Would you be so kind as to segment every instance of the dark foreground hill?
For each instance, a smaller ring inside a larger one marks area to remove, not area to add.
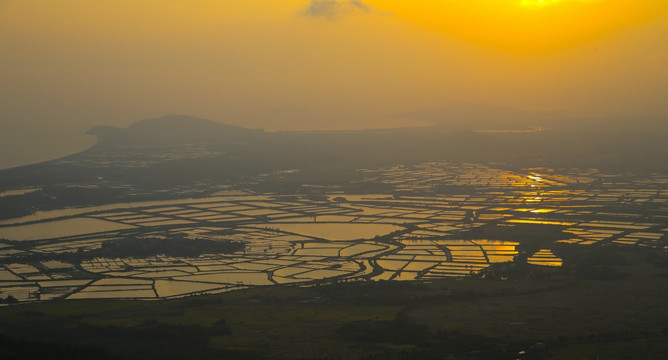
[[[611,256],[619,260],[607,266],[607,270],[624,275],[600,279],[562,269],[529,268],[507,280],[477,279],[443,279],[425,283],[388,281],[332,284],[307,288],[284,286],[263,287],[221,294],[162,301],[74,300],[16,305],[0,308],[0,357],[32,359],[68,354],[68,358],[145,359],[451,359],[459,360],[490,359],[664,359],[668,351],[668,328],[665,322],[666,264],[655,263],[648,252],[611,247]],[[588,257],[597,251],[583,249]]]

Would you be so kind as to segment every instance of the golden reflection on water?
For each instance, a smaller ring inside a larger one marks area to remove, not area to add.
[[[341,240],[346,241],[360,239],[369,239],[377,236],[381,236],[404,228],[396,225],[386,224],[370,224],[348,223],[311,223],[301,224],[283,223],[281,224],[272,224],[272,228],[276,228],[288,232],[329,240]]]
[[[13,226],[4,227],[0,228],[0,238],[11,240],[22,241],[36,240],[95,233],[102,232],[122,230],[133,228],[136,226],[89,218],[74,218],[70,219],[60,220],[34,224]]]
[[[527,259],[527,263],[534,265],[554,267],[559,267],[563,265],[562,259],[557,257],[551,250],[546,249],[542,249]]]
[[[576,225],[577,224],[572,222],[552,221],[540,220],[518,219],[512,219],[507,221],[508,223],[527,224],[553,225],[570,226]]]

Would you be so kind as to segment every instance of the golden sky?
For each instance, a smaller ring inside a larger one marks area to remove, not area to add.
[[[520,53],[553,52],[562,50],[599,39],[619,30],[645,23],[664,15],[668,7],[668,2],[659,0],[466,0],[415,0],[411,1],[392,0],[379,2],[397,9],[396,13],[418,24],[428,26],[451,36],[501,50]]]
[[[183,113],[245,126],[272,129],[337,129],[396,125],[401,122],[389,115],[450,103],[486,103],[526,109],[553,109],[594,112],[667,112],[668,72],[668,0],[303,0],[93,0],[0,0],[0,121],[3,128],[0,144],[23,144],[38,138],[41,130],[49,140],[41,146],[62,142],[62,153],[88,142],[71,140],[91,126],[101,124],[125,126],[135,120],[172,113]],[[0,165],[30,160],[0,149]]]

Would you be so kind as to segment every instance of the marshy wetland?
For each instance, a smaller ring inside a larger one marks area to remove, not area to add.
[[[252,287],[284,285],[307,286],[353,281],[429,281],[441,279],[489,276],[501,268],[510,274],[517,265],[560,269],[574,265],[562,256],[580,247],[625,247],[644,248],[665,255],[668,221],[666,210],[668,177],[654,176],[650,178],[606,175],[595,170],[570,170],[530,169],[511,171],[474,164],[428,163],[409,168],[401,165],[373,170],[361,170],[361,182],[374,181],[390,185],[394,190],[385,194],[350,194],[336,189],[319,197],[295,194],[264,194],[236,191],[198,199],[128,203],[59,210],[4,221],[0,226],[0,298],[10,296],[20,302],[62,299],[161,299],[224,292]],[[196,240],[241,244],[224,253],[203,249],[186,256],[158,249],[145,256],[114,257],[99,250],[112,242],[129,238],[136,242],[177,239],[181,247],[198,247]],[[446,186],[457,191],[425,195]]]

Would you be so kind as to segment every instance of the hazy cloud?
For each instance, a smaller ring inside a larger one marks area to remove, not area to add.
[[[300,13],[305,16],[325,18],[331,20],[335,20],[358,11],[369,13],[373,11],[373,8],[369,5],[359,0],[349,0],[345,1],[333,0],[312,0]]]

